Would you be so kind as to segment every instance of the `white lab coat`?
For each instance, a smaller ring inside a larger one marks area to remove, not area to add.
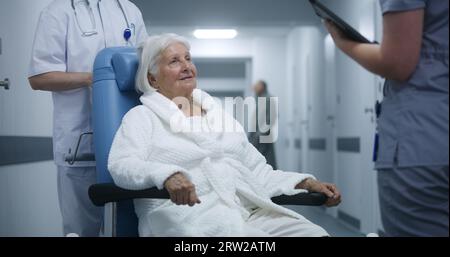
[[[29,77],[49,72],[92,72],[94,60],[98,52],[106,47],[123,46],[128,45],[123,36],[124,30],[127,26],[124,16],[116,0],[89,0],[98,34],[84,38],[80,29],[70,0],[56,0],[42,11],[36,32],[29,71]],[[53,115],[54,119],[53,139],[55,163],[59,166],[68,166],[64,159],[70,147],[74,151],[80,134],[92,131],[91,120],[91,88],[85,87],[73,90],[57,92],[53,92],[54,111]],[[135,31],[130,39],[130,43],[134,46],[143,41],[147,35],[141,12],[134,4],[127,0],[119,0],[130,23],[135,25]],[[92,27],[90,20],[89,12],[85,7],[77,8],[78,22],[89,31]],[[78,153],[86,153],[93,152],[92,138],[88,137],[84,138]],[[95,162],[75,163],[75,166],[94,166]],[[81,0],[75,0],[76,4]]]
[[[173,102],[156,92],[141,96],[142,105],[134,108],[126,114],[112,144],[109,157],[108,168],[116,184],[123,188],[135,190],[153,187],[164,188],[164,181],[176,172],[182,172],[191,180],[202,203],[193,207],[176,205],[169,200],[141,199],[135,201],[135,207],[139,220],[139,231],[141,236],[242,236],[247,234],[245,220],[249,217],[248,206],[258,207],[297,219],[304,219],[301,215],[273,203],[269,198],[283,194],[290,195],[306,191],[294,187],[299,183],[312,175],[293,172],[274,171],[261,154],[249,143],[242,127],[205,93],[197,89],[194,92],[194,101],[198,102],[207,113],[203,118],[199,117],[186,118]],[[206,130],[201,132],[199,124]],[[193,129],[189,130],[191,124]]]

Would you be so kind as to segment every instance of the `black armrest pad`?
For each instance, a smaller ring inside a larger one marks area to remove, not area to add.
[[[112,202],[118,202],[127,200],[147,198],[158,199],[170,199],[169,193],[165,190],[160,190],[156,188],[152,188],[143,190],[128,190],[118,187],[112,183],[108,183],[106,184],[98,184],[92,185],[89,189],[89,196],[94,205],[99,206],[103,206],[107,203]],[[327,198],[323,193],[301,193],[300,194],[289,196],[284,195],[272,198],[273,202],[280,205],[301,205],[318,206],[322,205],[326,202]]]
[[[298,205],[315,206],[319,206],[323,205],[327,201],[327,197],[325,194],[321,193],[314,192],[312,193],[301,193],[294,195],[290,196],[284,195],[273,197],[272,200],[275,203],[279,205]]]
[[[143,198],[162,199],[170,199],[169,193],[165,190],[160,190],[155,187],[143,190],[129,190],[121,188],[112,183],[107,183],[105,184],[97,184],[90,186],[88,193],[91,200],[96,206],[103,206],[107,203],[112,202],[118,202],[126,200],[139,199]]]

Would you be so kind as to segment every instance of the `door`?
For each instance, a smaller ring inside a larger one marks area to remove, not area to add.
[[[285,170],[294,171],[300,171],[301,155],[300,157],[301,142],[301,138],[298,133],[299,129],[299,118],[300,106],[298,105],[299,85],[299,81],[300,77],[298,72],[299,68],[298,60],[299,56],[298,45],[298,30],[293,30],[288,37],[287,44],[287,66],[288,68],[287,73],[288,81],[287,94],[288,107],[286,111],[287,121],[286,140],[283,145],[288,149],[286,152],[286,156],[281,156],[281,159],[285,161],[280,163],[280,168]]]
[[[308,145],[309,115],[309,102],[308,91],[309,93],[308,84],[310,81],[310,68],[308,68],[310,62],[309,58],[310,58],[308,53],[307,55],[299,60],[300,64],[300,71],[297,73],[301,75],[299,79],[300,83],[298,87],[298,94],[294,94],[297,96],[296,102],[299,107],[298,116],[298,132],[300,136],[301,142],[300,157],[301,155],[300,171],[305,172],[308,170],[309,159],[308,158]]]
[[[0,10],[0,39],[1,43],[0,58],[0,82],[7,78],[10,82],[10,89],[6,90],[0,86],[0,236],[57,236],[62,235],[61,218],[59,213],[56,186],[56,168],[52,161],[51,141],[52,125],[52,101],[50,93],[33,91],[30,87],[27,78],[28,69],[35,30],[40,11],[52,0],[31,1],[27,0],[2,0]]]
[[[291,97],[292,109],[292,119],[289,125],[291,134],[289,138],[291,138],[291,148],[289,161],[290,165],[289,170],[296,171],[301,171],[301,164],[303,163],[302,148],[301,122],[301,110],[302,106],[298,104],[301,93],[300,89],[301,85],[298,65],[292,65],[292,93]]]
[[[343,201],[337,209],[337,214],[340,219],[364,233],[375,232],[374,225],[374,217],[375,178],[376,174],[373,169],[372,155],[375,125],[375,121],[373,109],[376,98],[376,91],[377,83],[374,75],[363,68],[358,64],[340,51],[335,51],[335,65],[336,111],[334,117],[336,152],[334,156],[336,182],[341,190],[343,197]],[[375,11],[378,7],[378,1],[372,0],[363,1],[355,0],[343,0],[338,3],[334,1],[327,1],[331,9],[353,26],[365,36],[371,39],[375,39]]]
[[[324,71],[326,75],[324,78],[325,90],[325,120],[326,140],[327,144],[326,153],[328,164],[330,177],[328,181],[335,183],[337,178],[336,169],[336,157],[337,153],[336,142],[336,112],[337,102],[335,65],[336,47],[330,35],[327,35],[324,39]],[[328,208],[327,212],[336,218],[337,215],[337,208]]]

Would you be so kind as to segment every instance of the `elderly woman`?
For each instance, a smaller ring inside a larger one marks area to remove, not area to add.
[[[126,114],[112,144],[108,166],[115,183],[122,188],[137,190],[155,187],[169,191],[171,200],[140,199],[135,201],[135,210],[139,219],[139,232],[141,236],[329,236],[325,230],[309,221],[297,213],[273,203],[271,197],[282,195],[292,195],[306,191],[324,192],[329,198],[327,205],[331,207],[340,203],[340,194],[334,185],[318,182],[311,175],[273,170],[262,155],[249,143],[242,127],[217,104],[209,95],[196,88],[196,80],[197,70],[191,59],[190,46],[186,39],[174,34],[166,34],[150,37],[138,48],[140,62],[136,80],[136,89],[144,95],[140,98],[142,105],[135,107]],[[224,124],[232,124],[233,130],[226,129]]]

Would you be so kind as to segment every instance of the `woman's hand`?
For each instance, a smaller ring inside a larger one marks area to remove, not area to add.
[[[310,192],[315,192],[324,193],[328,198],[325,204],[327,207],[331,207],[336,206],[341,202],[341,195],[339,191],[335,185],[333,184],[320,182],[316,180],[309,178],[304,180],[296,186],[296,189],[305,189],[309,191]]]
[[[345,50],[345,43],[349,41],[343,33],[333,22],[328,20],[324,20],[323,22],[326,28],[330,34],[337,47],[341,49],[341,50]]]
[[[169,177],[165,182],[164,186],[169,193],[172,201],[173,202],[178,205],[186,205],[193,206],[196,204],[202,203],[201,202],[196,194],[195,186],[185,177],[182,173],[178,172]]]

